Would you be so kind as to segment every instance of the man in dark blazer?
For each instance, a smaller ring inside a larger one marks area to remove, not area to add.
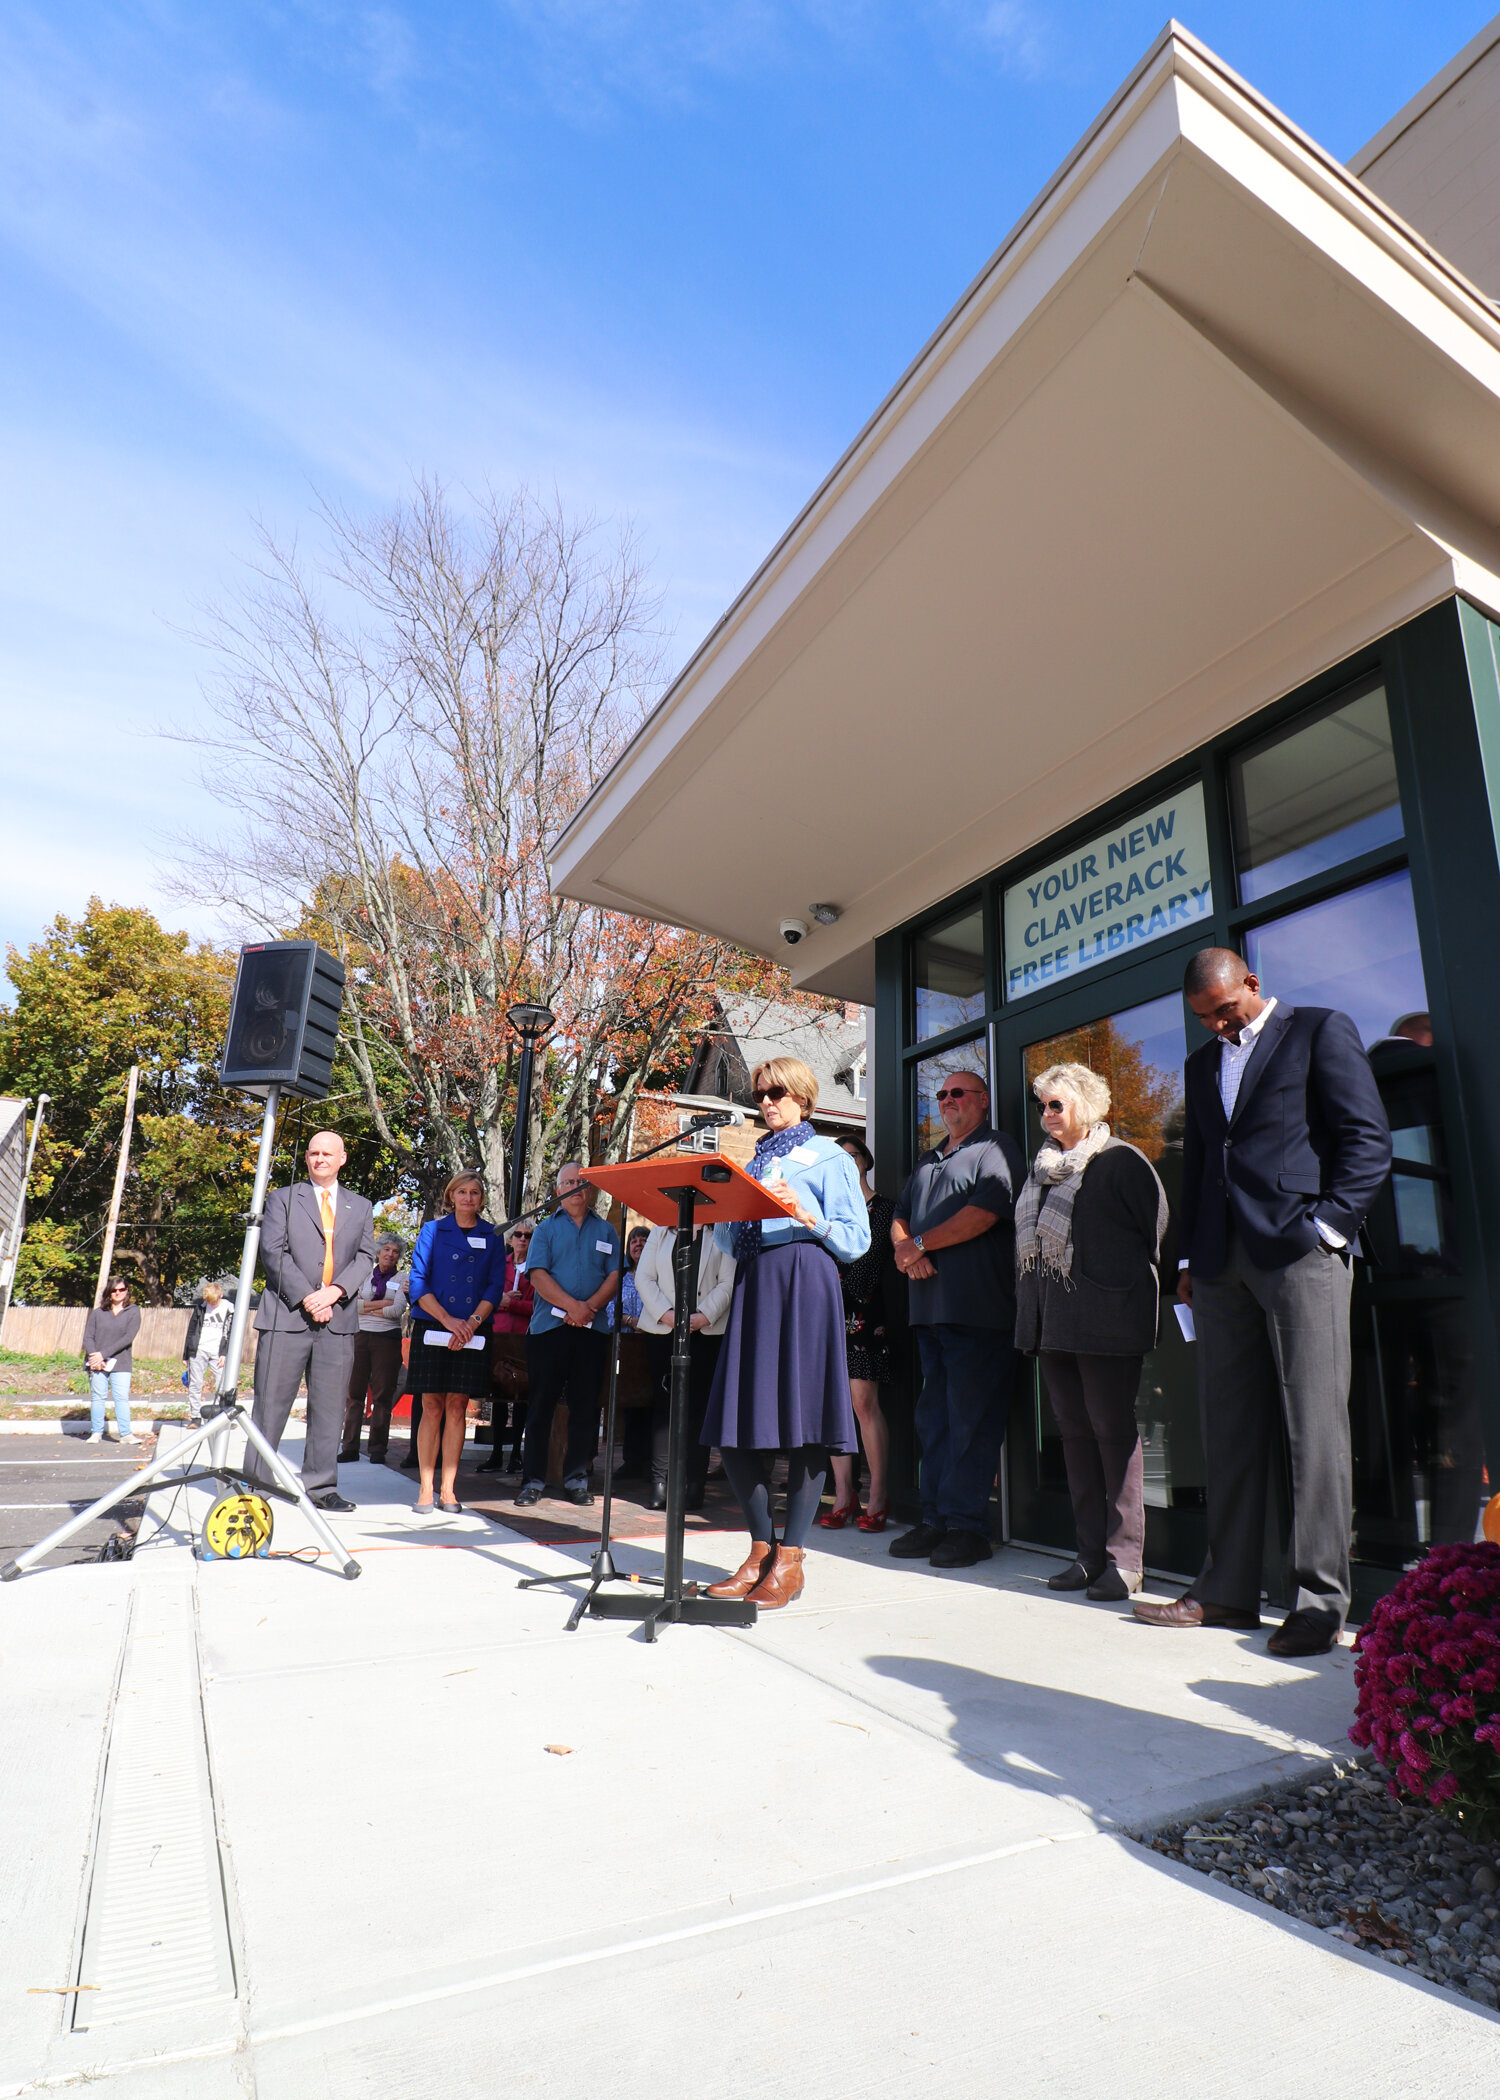
[[[355,1507],[337,1491],[337,1459],[358,1323],[358,1292],[371,1273],[375,1249],[371,1202],[340,1185],[338,1176],[348,1154],[338,1134],[321,1130],[308,1142],[305,1157],[310,1180],[273,1191],[267,1201],[259,1255],[268,1281],[257,1314],[253,1422],[277,1449],[301,1381],[306,1378],[308,1400],[302,1482],[313,1504],[324,1510],[347,1511]]]
[[[1292,1476],[1291,1568],[1297,1586],[1295,1607],[1267,1645],[1280,1656],[1322,1654],[1337,1641],[1350,1601],[1352,1465],[1349,1423],[1351,1248],[1390,1167],[1392,1141],[1372,1072],[1353,1020],[1336,1009],[1288,1006],[1263,996],[1259,980],[1234,951],[1207,948],[1191,958],[1184,983],[1188,1004],[1217,1040],[1187,1058],[1178,1296],[1194,1313],[1206,1468],[1208,1552],[1203,1571],[1183,1598],[1166,1605],[1136,1604],[1135,1615],[1151,1624],[1258,1627],[1263,1533],[1273,1412],[1279,1407],[1286,1425]]]

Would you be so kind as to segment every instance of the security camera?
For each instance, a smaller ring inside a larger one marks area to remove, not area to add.
[[[797,945],[804,939],[809,929],[805,922],[794,918],[785,918],[780,923],[779,930],[782,938],[789,945]]]

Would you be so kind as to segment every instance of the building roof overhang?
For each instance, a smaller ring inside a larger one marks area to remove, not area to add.
[[[556,843],[555,880],[564,893],[780,952],[778,924],[826,898],[843,910],[790,953],[798,984],[869,1002],[875,937],[1030,847],[1436,600],[1460,590],[1500,615],[1500,314],[1358,181],[1173,23],[951,313]]]

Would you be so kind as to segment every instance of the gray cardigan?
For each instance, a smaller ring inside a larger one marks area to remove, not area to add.
[[[91,1309],[86,1320],[82,1345],[85,1364],[90,1353],[97,1352],[107,1360],[113,1358],[116,1371],[125,1372],[132,1370],[132,1345],[140,1330],[141,1314],[139,1307],[130,1304],[123,1311],[115,1312],[106,1308]]]
[[[1044,1275],[1037,1266],[1018,1275],[1016,1345],[1020,1350],[1127,1356],[1145,1353],[1156,1345],[1159,1319],[1157,1260],[1169,1217],[1165,1191],[1150,1162],[1134,1146],[1114,1137],[1083,1169],[1072,1212],[1073,1262],[1067,1281]]]

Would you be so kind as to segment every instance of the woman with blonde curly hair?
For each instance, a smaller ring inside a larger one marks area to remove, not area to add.
[[[1141,1585],[1144,1551],[1143,1454],[1134,1410],[1144,1353],[1156,1344],[1159,1317],[1158,1258],[1169,1210],[1162,1185],[1144,1153],[1110,1133],[1110,1088],[1101,1076],[1079,1063],[1052,1065],[1032,1081],[1046,1135],[1016,1206],[1017,1348],[1036,1353],[1061,1435],[1077,1537],[1076,1560],[1049,1581],[1049,1588],[1084,1591],[1096,1601],[1124,1601]]]

